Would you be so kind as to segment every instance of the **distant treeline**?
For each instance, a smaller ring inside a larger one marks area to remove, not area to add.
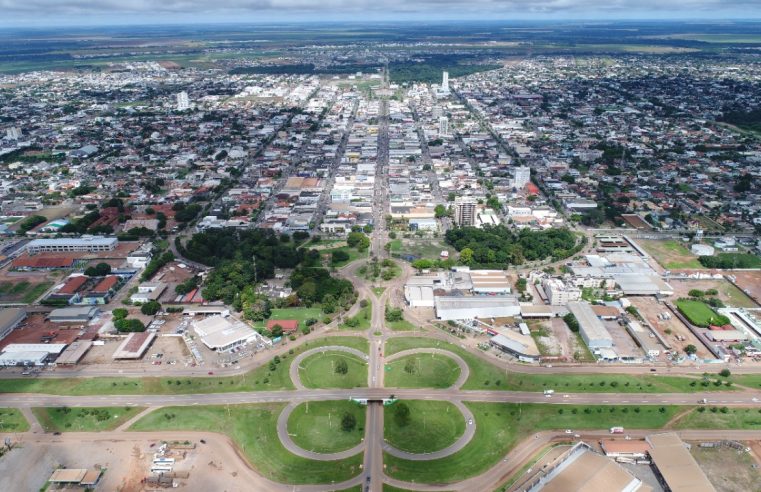
[[[298,75],[303,74],[307,75],[318,74],[347,74],[359,72],[375,72],[382,66],[379,64],[356,64],[336,65],[317,68],[314,64],[308,63],[306,64],[290,64],[247,66],[235,67],[228,72],[233,75],[246,74],[293,74]]]
[[[734,125],[742,129],[761,133],[761,107],[747,111],[739,110],[725,110],[723,116],[718,120],[720,121]]]
[[[448,71],[451,77],[460,77],[483,71],[498,69],[501,65],[491,64],[459,64],[464,60],[472,60],[473,57],[465,57],[461,55],[434,55],[425,57],[425,62],[407,61],[393,62],[389,64],[390,78],[391,82],[396,83],[422,82],[429,83],[440,83],[442,78],[442,71]]]

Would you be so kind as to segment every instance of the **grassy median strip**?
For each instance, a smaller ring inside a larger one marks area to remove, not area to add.
[[[384,439],[390,444],[398,449],[413,453],[429,453],[443,449],[455,443],[463,434],[465,430],[465,420],[461,412],[451,403],[444,401],[405,400],[394,405],[384,407]],[[401,418],[396,414],[398,406],[403,403],[410,410],[407,418]]]
[[[385,365],[384,386],[391,388],[447,388],[453,385],[460,375],[460,369],[458,365],[452,358],[438,354],[419,354],[406,356]]]
[[[317,347],[329,345],[340,345],[358,349],[367,353],[369,349],[368,339],[348,337],[326,337],[297,346],[279,358],[272,358],[270,362],[239,376],[215,377],[147,377],[135,378],[113,377],[69,378],[32,378],[0,379],[0,393],[33,393],[80,396],[89,395],[117,395],[184,394],[287,390],[295,389],[289,377],[289,362],[301,352]]]
[[[292,454],[285,449],[278,438],[276,428],[278,416],[285,406],[283,403],[215,406],[167,407],[159,409],[139,420],[129,429],[133,431],[204,431],[221,433],[230,437],[255,469],[266,478],[287,484],[321,484],[347,480],[359,474],[363,452],[347,459],[334,461],[318,461],[306,459]]]
[[[761,430],[761,408],[714,406],[702,406],[693,410],[681,418],[676,423],[676,428],[683,429],[738,429]]]
[[[113,430],[139,413],[145,408],[139,407],[39,407],[31,409],[42,427],[47,432],[89,432]]]
[[[20,410],[13,408],[0,408],[0,432],[24,432],[28,431],[30,427],[28,422],[23,415]]]
[[[348,450],[362,442],[364,435],[366,408],[352,401],[342,400],[338,401],[319,401],[304,403],[296,407],[289,418],[287,426],[288,433],[296,444],[306,450],[322,453],[333,453]],[[350,414],[351,418],[345,417]]]
[[[477,426],[475,436],[462,450],[445,458],[427,461],[411,461],[396,458],[385,452],[383,461],[387,465],[386,473],[393,478],[422,483],[449,483],[459,481],[483,473],[505,456],[520,440],[540,430],[563,429],[598,429],[620,425],[632,428],[658,429],[664,427],[680,408],[675,406],[589,406],[579,405],[557,406],[536,404],[474,403],[465,403],[474,414]]]
[[[506,371],[453,344],[434,339],[419,337],[398,337],[389,339],[386,345],[386,354],[390,355],[407,349],[435,347],[451,351],[465,359],[470,369],[470,376],[462,388],[466,390],[501,390],[539,392],[549,388],[558,392],[577,393],[683,393],[734,390],[734,385],[728,386],[725,380],[715,375],[707,378],[649,375],[597,374],[529,374]],[[761,376],[756,380],[761,384]],[[750,383],[757,379],[748,379]]]

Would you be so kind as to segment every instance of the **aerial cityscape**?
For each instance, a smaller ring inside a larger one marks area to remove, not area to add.
[[[0,30],[0,491],[216,491],[761,492],[761,6],[740,0],[638,1],[438,2],[257,2],[68,2],[9,0]]]

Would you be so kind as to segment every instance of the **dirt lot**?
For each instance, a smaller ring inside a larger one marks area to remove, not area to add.
[[[735,278],[735,283],[748,295],[761,305],[761,271],[744,271],[742,272],[732,272],[732,274]]]
[[[728,447],[712,448],[700,448],[697,443],[693,443],[691,453],[708,477],[710,482],[714,485],[718,492],[741,492],[761,490],[761,473],[758,468],[753,468],[754,464],[758,466],[758,462],[753,455],[742,450],[739,451]]]
[[[760,307],[753,300],[727,280],[715,280],[711,279],[703,280],[692,279],[684,280],[678,280],[672,279],[668,282],[674,289],[674,297],[678,298],[683,297],[688,297],[689,290],[694,289],[705,291],[709,289],[716,289],[719,293],[717,297],[728,306],[734,307],[753,308]],[[756,280],[761,282],[761,276]],[[742,272],[745,273],[756,273],[754,272]],[[758,292],[761,293],[761,288]]]
[[[185,367],[185,362],[192,359],[184,343],[180,337],[168,337],[158,336],[146,352],[142,360],[130,361],[114,361],[111,357],[123,339],[119,338],[111,341],[106,341],[105,345],[101,346],[93,346],[83,360],[81,364],[112,364],[120,369],[131,368],[138,368],[153,364],[155,362],[161,361],[162,365],[166,365],[171,361],[176,361],[176,367]],[[155,354],[163,354],[159,359]]]
[[[30,434],[23,436],[21,444],[0,460],[0,490],[40,490],[56,466],[61,465],[71,468],[93,468],[98,466],[106,468],[98,490],[134,492],[148,490],[140,481],[150,474],[151,460],[162,439],[182,440],[191,439],[196,448],[186,451],[176,451],[173,457],[177,460],[175,470],[191,472],[188,479],[178,479],[179,485],[178,490],[224,490],[228,491],[267,490],[271,488],[250,470],[225,437],[216,435],[203,435],[206,444],[200,444],[200,439],[183,434],[128,433],[111,432],[107,433],[65,433],[60,436],[38,436]]]
[[[711,358],[713,357],[702,342],[696,338],[682,322],[664,305],[658,303],[655,299],[648,297],[632,297],[630,300],[644,318],[648,320],[668,342],[673,349],[683,353],[683,348],[692,343],[698,350],[696,355],[700,358]],[[670,320],[659,320],[658,315],[666,312],[673,315]],[[677,336],[684,337],[682,341],[678,340]],[[671,331],[671,335],[666,333],[667,329]]]
[[[619,325],[616,321],[606,320],[603,323],[613,339],[614,347],[617,354],[622,357],[629,357],[640,358],[646,355],[637,345],[633,338],[629,334],[623,326]]]

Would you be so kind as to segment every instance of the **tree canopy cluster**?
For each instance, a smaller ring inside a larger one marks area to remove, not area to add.
[[[542,260],[548,258],[562,259],[575,254],[578,250],[574,234],[567,229],[551,229],[544,231],[535,231],[524,229],[516,233],[504,226],[500,225],[491,227],[478,228],[472,227],[465,227],[449,230],[446,234],[446,241],[459,252],[461,262],[474,267],[495,268],[503,268],[507,265],[518,265],[528,261]]]
[[[741,253],[721,253],[714,256],[700,256],[698,260],[705,268],[729,269],[738,269],[761,268],[761,258],[753,254]]]

